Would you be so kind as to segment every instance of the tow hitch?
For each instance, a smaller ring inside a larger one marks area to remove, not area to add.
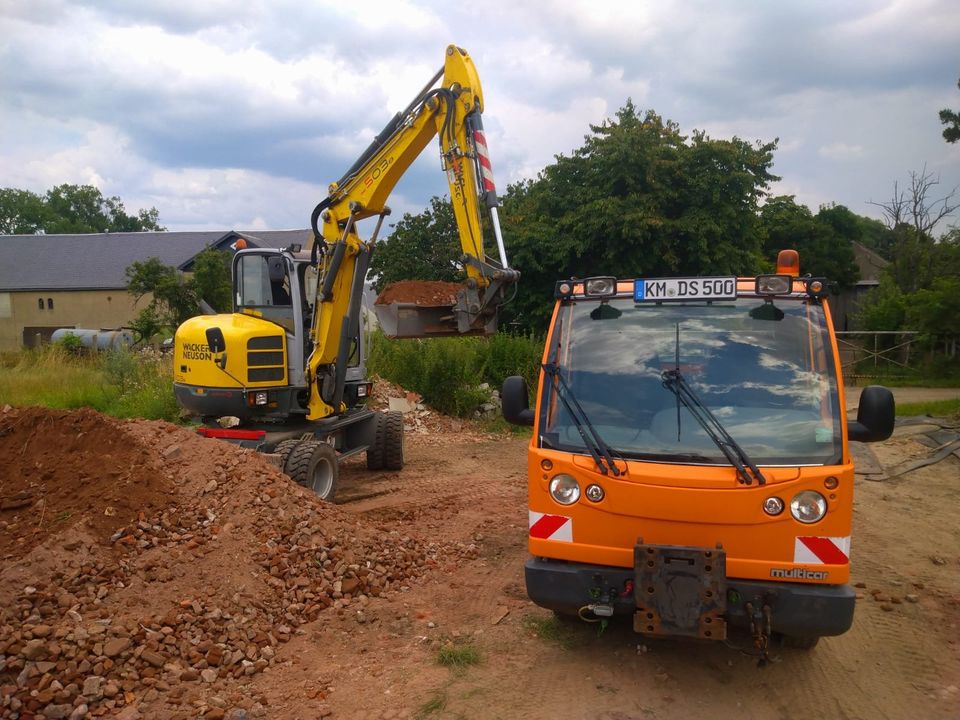
[[[634,616],[634,629],[639,633],[664,636],[675,635],[715,640],[726,640],[726,599],[725,552],[719,544],[716,549],[681,546],[647,545],[639,537],[634,554],[636,612]]]

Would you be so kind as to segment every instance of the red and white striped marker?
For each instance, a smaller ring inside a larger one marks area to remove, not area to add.
[[[533,538],[567,542],[572,542],[572,518],[564,516],[555,515],[536,512],[531,510],[529,514],[529,535]]]
[[[848,564],[850,551],[850,536],[839,537],[797,536],[795,540],[793,563],[816,564]]]
[[[493,177],[492,166],[484,133],[479,130],[474,131],[474,136],[484,191],[495,193],[496,189]]]

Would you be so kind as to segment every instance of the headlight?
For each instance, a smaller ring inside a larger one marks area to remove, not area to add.
[[[580,489],[576,479],[569,475],[563,474],[558,474],[550,481],[549,488],[550,493],[554,500],[563,505],[570,505],[576,502],[580,496]]]
[[[591,502],[598,502],[602,501],[605,495],[603,488],[597,484],[589,484],[585,491],[585,495]]]
[[[268,400],[268,396],[267,392],[257,392],[255,395],[255,404],[259,406],[267,404]]]
[[[798,492],[790,502],[790,510],[793,517],[800,522],[809,524],[814,523],[822,519],[826,512],[827,508],[827,502],[823,495],[815,491],[809,490]]]
[[[775,516],[780,514],[784,508],[784,502],[778,497],[772,496],[765,499],[763,503],[763,509],[768,515]]]

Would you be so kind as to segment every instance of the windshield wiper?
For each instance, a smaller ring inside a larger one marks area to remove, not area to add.
[[[590,422],[588,417],[582,407],[576,399],[560,372],[559,366],[555,363],[547,363],[542,366],[546,374],[553,379],[558,396],[573,420],[580,435],[587,449],[590,453],[602,474],[612,473],[615,477],[621,474],[613,458],[611,451]]]
[[[664,387],[674,393],[678,399],[698,422],[710,438],[723,453],[737,472],[738,481],[746,485],[751,485],[754,477],[761,486],[767,482],[760,470],[727,431],[716,417],[694,392],[678,369],[663,372],[661,376]]]

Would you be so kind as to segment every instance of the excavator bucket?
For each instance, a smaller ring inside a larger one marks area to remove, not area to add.
[[[470,335],[494,335],[497,328],[496,311],[485,317],[470,317],[467,311],[467,289],[465,285],[450,282],[432,281],[401,281],[385,287],[374,304],[374,309],[382,331],[388,338],[401,339]]]

